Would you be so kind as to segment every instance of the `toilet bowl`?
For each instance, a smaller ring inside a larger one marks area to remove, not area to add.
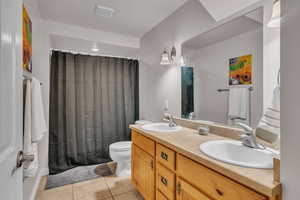
[[[117,163],[116,171],[116,175],[119,176],[130,176],[131,174],[131,141],[121,141],[123,142],[118,142],[114,143],[109,146],[109,150],[111,159]]]
[[[109,145],[109,153],[112,160],[117,163],[116,172],[116,176],[124,177],[125,176],[130,176],[131,174],[131,141],[123,141],[119,142],[113,143]],[[144,124],[151,123],[151,122],[143,120],[138,120],[140,121],[136,121],[135,124]]]

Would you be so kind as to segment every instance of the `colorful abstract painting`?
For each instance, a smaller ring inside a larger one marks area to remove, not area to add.
[[[25,7],[23,5],[23,68],[27,70],[28,71],[32,72],[32,23],[30,19],[27,11]]]
[[[251,85],[252,83],[252,55],[246,55],[244,56],[243,56],[232,58],[229,61],[229,86],[236,85]]]

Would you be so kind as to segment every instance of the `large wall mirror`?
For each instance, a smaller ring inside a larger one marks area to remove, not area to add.
[[[182,95],[182,117],[198,120],[203,120],[234,125],[237,121],[256,126],[262,116],[263,108],[263,9],[261,8],[242,16],[220,25],[187,41],[183,45],[183,54],[185,59],[189,61],[187,67],[181,67]]]

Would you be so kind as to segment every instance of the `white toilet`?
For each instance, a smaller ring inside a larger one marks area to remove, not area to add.
[[[117,142],[110,145],[109,147],[109,151],[111,159],[117,163],[116,174],[118,176],[122,177],[131,175],[131,141],[120,141],[122,142]],[[146,124],[151,123],[153,122],[142,120],[138,120],[140,121],[136,121],[135,124]]]

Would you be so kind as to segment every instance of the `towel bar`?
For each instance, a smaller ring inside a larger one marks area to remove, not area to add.
[[[27,75],[23,74],[24,81],[25,80],[32,80],[32,77],[31,77]],[[41,81],[40,84],[41,85],[42,85]]]
[[[221,92],[229,92],[230,89],[219,89],[216,91]],[[253,91],[255,89],[252,87],[247,88],[250,90],[248,91]]]
[[[250,91],[251,93],[254,89],[252,86],[250,87],[248,87],[249,93],[249,103],[248,107],[249,105],[248,109],[249,111],[248,110],[249,125],[251,124],[251,95]],[[219,89],[216,91],[221,92],[228,92],[231,90],[227,88],[228,89]],[[228,101],[227,112],[227,121],[228,119],[232,120],[228,115],[229,106],[229,102]],[[248,119],[242,118],[235,118],[238,119],[242,120],[246,120]]]

